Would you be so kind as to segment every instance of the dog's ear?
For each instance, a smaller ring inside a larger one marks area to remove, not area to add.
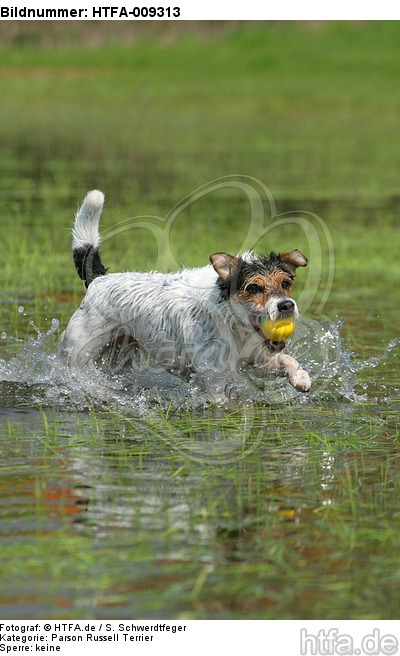
[[[229,254],[223,252],[219,252],[211,255],[210,260],[215,270],[218,274],[222,281],[227,281],[234,273],[237,267],[239,260],[238,258]]]
[[[308,259],[298,250],[296,249],[290,252],[284,253],[279,255],[281,261],[287,264],[295,270],[298,267],[305,267],[308,263]]]

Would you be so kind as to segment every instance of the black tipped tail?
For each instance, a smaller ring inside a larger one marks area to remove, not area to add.
[[[99,221],[104,202],[104,194],[98,190],[91,190],[85,197],[83,202],[76,215],[74,226],[72,232],[72,250],[75,266],[79,276],[85,283],[87,288],[95,278],[106,274],[106,269],[101,261],[99,250],[100,239],[99,232]]]
[[[92,246],[89,244],[86,246],[82,246],[73,250],[73,258],[76,269],[79,276],[84,282],[86,287],[87,288],[93,280],[97,277],[105,275],[107,271],[101,260],[98,248]]]

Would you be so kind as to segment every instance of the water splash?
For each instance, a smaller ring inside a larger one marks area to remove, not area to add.
[[[55,355],[55,336],[59,327],[59,321],[53,318],[50,329],[42,333],[32,320],[29,323],[33,328],[36,333],[36,337],[30,336],[26,342],[17,339],[12,337],[7,337],[7,333],[2,332],[2,339],[20,343],[21,347],[17,355],[9,361],[0,360],[0,382],[13,382],[24,383],[28,385],[38,384],[44,382],[51,384],[51,363]]]
[[[364,382],[360,382],[359,375],[363,370],[376,369],[385,361],[398,344],[396,339],[391,340],[381,355],[363,359],[357,354],[347,349],[341,333],[344,323],[343,318],[331,323],[323,323],[308,319],[302,319],[296,334],[292,349],[292,355],[298,359],[309,372],[314,382],[311,397],[316,398],[322,398],[325,393],[334,398],[342,398],[351,401],[360,402],[368,400],[369,386]]]
[[[375,369],[388,358],[397,345],[397,340],[391,340],[382,355],[363,359],[346,349],[341,333],[343,322],[323,323],[310,319],[302,319],[297,322],[294,335],[287,345],[287,352],[295,357],[310,374],[313,384],[311,392],[307,394],[296,392],[284,378],[276,378],[266,374],[262,367],[247,367],[236,373],[192,375],[190,379],[184,380],[167,372],[149,359],[138,356],[130,371],[116,374],[92,365],[83,370],[73,371],[59,361],[56,355],[59,324],[54,318],[49,329],[43,332],[31,321],[35,335],[22,342],[17,355],[8,361],[0,360],[0,397],[5,405],[50,405],[62,409],[83,411],[93,407],[113,407],[142,417],[157,406],[183,408],[194,410],[214,405],[227,407],[257,403],[271,405],[294,402],[306,404],[329,399],[343,399],[356,402],[368,400],[368,385],[358,381],[358,374],[365,369]],[[2,332],[2,339],[18,341]]]

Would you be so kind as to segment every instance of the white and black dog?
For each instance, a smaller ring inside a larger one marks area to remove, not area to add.
[[[99,360],[118,345],[124,344],[132,352],[143,351],[172,373],[184,375],[194,371],[223,373],[236,370],[246,363],[262,365],[270,372],[286,376],[293,387],[306,393],[311,387],[310,377],[294,358],[281,352],[286,342],[271,342],[260,330],[261,317],[267,315],[271,319],[298,315],[297,304],[289,297],[297,266],[307,266],[307,258],[297,250],[281,254],[270,253],[267,257],[259,257],[251,253],[233,256],[221,251],[210,256],[211,265],[195,269],[184,269],[176,273],[132,272],[108,274],[100,259],[98,224],[104,201],[104,194],[96,189],[88,193],[76,216],[73,232],[72,250],[76,269],[88,288],[80,307],[73,315],[61,339],[59,354],[71,367],[81,367]]]

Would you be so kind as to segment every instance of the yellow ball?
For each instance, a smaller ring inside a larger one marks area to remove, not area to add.
[[[260,327],[264,335],[272,341],[277,342],[285,341],[289,337],[291,336],[294,331],[295,324],[293,316],[287,318],[283,318],[273,321],[269,319],[264,320],[261,324]]]

